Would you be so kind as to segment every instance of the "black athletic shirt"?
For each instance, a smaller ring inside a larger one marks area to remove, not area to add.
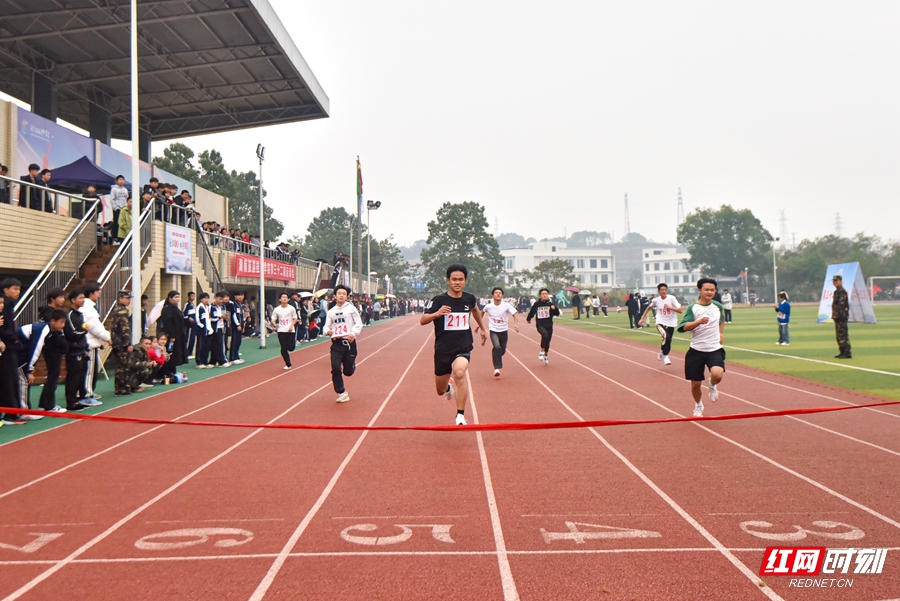
[[[472,294],[464,292],[460,298],[455,298],[446,293],[436,296],[426,305],[425,313],[430,314],[436,313],[444,305],[451,307],[452,313],[434,320],[435,340],[435,353],[459,354],[472,352],[473,346],[473,336],[471,326],[471,312],[477,305],[477,298]]]
[[[537,325],[548,325],[552,326],[553,322],[553,317],[560,315],[560,311],[553,300],[544,301],[538,300],[531,308],[527,317],[527,322],[536,317]]]

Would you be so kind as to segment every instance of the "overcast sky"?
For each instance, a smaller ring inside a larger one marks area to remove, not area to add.
[[[372,234],[406,245],[427,235],[426,225],[443,202],[475,201],[484,205],[492,228],[538,238],[587,229],[624,234],[624,194],[629,196],[631,229],[657,241],[675,241],[677,190],[681,187],[686,211],[725,204],[752,210],[775,236],[781,234],[780,211],[784,209],[788,232],[800,239],[834,233],[836,214],[840,213],[844,236],[860,231],[900,240],[900,2],[573,2],[510,2],[457,0],[449,3],[346,0],[342,2],[270,1],[332,102],[330,119],[184,139],[195,151],[216,147],[229,169],[256,170],[255,144],[267,146],[264,178],[270,201],[289,234],[303,234],[310,220],[327,206],[355,207],[355,156],[362,158],[365,197],[384,203],[372,217]],[[160,154],[166,143],[154,143],[153,154]]]

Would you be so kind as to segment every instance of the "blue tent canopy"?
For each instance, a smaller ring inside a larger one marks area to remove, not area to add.
[[[53,169],[50,183],[50,187],[66,191],[80,193],[86,191],[88,185],[93,184],[97,189],[97,194],[108,194],[115,183],[115,176],[97,165],[87,157],[83,157],[69,164]],[[131,189],[130,183],[126,182],[126,188]]]

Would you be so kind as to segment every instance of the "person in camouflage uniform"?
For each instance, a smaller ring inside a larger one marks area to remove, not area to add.
[[[847,291],[843,288],[841,275],[835,275],[833,278],[833,283],[835,287],[832,304],[832,316],[835,326],[837,343],[839,348],[839,354],[835,358],[847,359],[852,358],[851,351],[851,346],[849,342],[848,322],[849,316],[849,301]]]
[[[133,390],[132,385],[133,381],[130,373],[134,360],[134,349],[131,336],[131,319],[129,308],[132,299],[130,291],[124,290],[118,292],[118,301],[112,312],[113,317],[111,335],[113,352],[116,358],[115,383],[115,395],[120,396],[130,395]],[[139,388],[139,384],[134,387],[134,391]]]
[[[129,385],[133,391],[139,388],[152,388],[152,384],[146,383],[151,377],[158,366],[156,362],[150,360],[148,350],[151,346],[151,339],[146,336],[142,337],[140,345],[134,349],[132,365],[129,373],[130,377]]]

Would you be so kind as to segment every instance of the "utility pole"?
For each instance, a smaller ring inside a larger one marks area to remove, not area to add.
[[[842,237],[842,223],[840,213],[837,213],[835,220],[835,235],[838,237]]]

